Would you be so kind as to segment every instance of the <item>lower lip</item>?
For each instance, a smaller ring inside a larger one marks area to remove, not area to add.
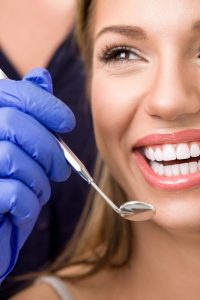
[[[142,174],[147,182],[153,187],[157,189],[171,190],[191,189],[190,188],[200,187],[200,172],[195,173],[193,174],[183,175],[171,177],[164,176],[160,176],[154,173],[154,172],[151,168],[142,154],[138,151],[134,151],[134,156],[137,164]]]

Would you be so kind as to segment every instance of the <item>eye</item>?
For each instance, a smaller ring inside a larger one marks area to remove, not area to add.
[[[146,60],[134,49],[130,47],[124,46],[110,46],[105,49],[104,49],[102,54],[99,57],[100,61],[104,62],[105,63],[115,63],[130,62],[134,62],[144,60],[142,61]]]
[[[127,60],[134,60],[139,59],[139,56],[129,48],[125,47],[118,47],[113,49],[112,49],[106,54],[106,58],[109,60],[118,60],[122,61]]]

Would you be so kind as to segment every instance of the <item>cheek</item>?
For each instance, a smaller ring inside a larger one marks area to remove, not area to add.
[[[99,150],[101,156],[112,169],[113,161],[119,160],[119,152],[121,140],[126,127],[127,118],[127,114],[126,103],[124,94],[115,84],[110,82],[112,80],[102,80],[100,81],[94,78],[92,88],[92,111],[94,127],[96,139],[97,146]],[[112,150],[115,149],[115,151]]]
[[[100,148],[104,147],[108,148],[110,144],[111,145],[119,143],[123,140],[130,123],[134,118],[136,111],[138,99],[137,91],[133,88],[130,77],[129,79],[118,78],[111,76],[106,76],[105,73],[102,75],[95,75],[92,80],[91,99],[92,112],[95,131],[97,143]]]
[[[125,114],[125,103],[124,98],[125,96],[122,90],[118,88],[115,84],[110,81],[112,80],[102,80],[100,81],[96,78],[94,78],[92,88],[92,110],[95,126],[96,124],[97,129],[107,130],[116,132],[116,129],[118,129],[122,126],[119,125],[124,122],[123,121]]]
[[[108,166],[112,174],[118,182],[128,194],[133,195],[136,181],[131,179],[137,174],[134,175],[130,167],[132,159],[132,144],[134,136],[140,136],[141,120],[144,120],[145,111],[144,106],[145,101],[145,96],[147,89],[144,89],[144,81],[142,76],[137,76],[132,74],[128,76],[110,76],[103,72],[95,70],[93,73],[93,77],[91,83],[91,105],[94,127],[97,146],[101,156]]]

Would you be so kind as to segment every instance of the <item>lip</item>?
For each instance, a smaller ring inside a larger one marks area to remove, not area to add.
[[[137,141],[134,146],[133,153],[135,160],[140,171],[147,182],[149,184],[153,187],[157,189],[161,189],[171,191],[194,188],[196,187],[200,187],[200,172],[192,174],[176,176],[170,177],[157,175],[153,171],[142,154],[139,148],[146,146],[166,144],[175,144],[179,143],[196,141],[200,141],[200,130],[192,129],[194,130],[186,130],[172,133],[168,134],[152,134],[144,137]]]
[[[144,137],[138,140],[134,146],[134,148],[136,148],[149,145],[149,146],[153,145],[166,144],[175,144],[185,142],[185,143],[195,141],[200,141],[200,130],[194,129],[190,130],[187,130],[176,132],[164,134],[151,134]]]

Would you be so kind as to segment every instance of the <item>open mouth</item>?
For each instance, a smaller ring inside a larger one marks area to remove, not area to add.
[[[170,135],[152,135],[142,139],[133,151],[136,162],[142,174],[148,183],[154,187],[163,189],[174,190],[200,186],[200,131],[192,130]]]
[[[200,171],[200,144],[196,143],[182,143],[175,145],[168,145],[148,147],[143,148],[143,154],[147,160],[153,171],[157,174],[161,176],[168,176],[166,177],[192,174]]]

